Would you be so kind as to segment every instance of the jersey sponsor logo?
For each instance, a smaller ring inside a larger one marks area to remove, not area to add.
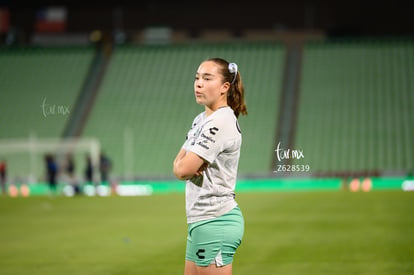
[[[202,138],[206,139],[206,140],[211,142],[214,143],[216,142],[213,138],[205,135],[204,134],[203,132],[201,135]]]
[[[210,148],[202,142],[201,141],[197,143],[197,144],[205,149],[209,150]]]
[[[210,134],[215,135],[216,133],[219,129],[216,127],[211,127],[213,128],[209,128]]]
[[[200,259],[205,259],[205,256],[203,255],[201,255],[201,253],[205,253],[205,249],[199,249],[196,253],[197,257]]]

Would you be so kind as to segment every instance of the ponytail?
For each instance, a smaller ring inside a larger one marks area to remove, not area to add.
[[[241,77],[239,72],[238,71],[233,85],[232,83],[231,86],[228,92],[228,97],[227,101],[228,105],[232,108],[234,112],[236,117],[238,117],[240,113],[241,114],[243,115],[247,115],[247,107],[245,103],[244,96],[244,87],[242,82]]]
[[[227,98],[227,103],[232,109],[236,117],[238,118],[240,114],[247,115],[247,108],[244,97],[244,88],[240,73],[237,68],[237,64],[233,63],[230,63],[223,59],[219,58],[211,58],[206,61],[212,61],[220,65],[222,69],[221,71],[225,82],[230,82],[230,87],[228,91]]]

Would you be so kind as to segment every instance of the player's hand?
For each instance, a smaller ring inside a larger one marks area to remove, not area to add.
[[[208,163],[204,162],[200,167],[196,173],[195,172],[195,176],[201,176],[206,168],[208,167]]]

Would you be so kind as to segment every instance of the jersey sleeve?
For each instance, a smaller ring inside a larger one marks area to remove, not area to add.
[[[189,138],[187,133],[186,138],[181,148],[187,151],[188,151],[190,146],[189,147],[190,143]]]
[[[181,148],[187,151],[189,151],[192,144],[194,144],[194,136],[195,126],[198,124],[200,115],[199,115],[193,120],[192,125],[190,129],[187,133],[185,139],[185,140]]]
[[[203,127],[200,133],[196,139],[193,145],[191,146],[190,151],[196,154],[201,157],[205,160],[211,163],[216,159],[218,154],[223,151],[224,146],[226,142],[226,131],[217,121],[213,120],[206,123]]]

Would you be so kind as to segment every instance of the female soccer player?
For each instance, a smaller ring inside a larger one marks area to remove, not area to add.
[[[227,275],[232,274],[232,263],[234,254],[241,242],[244,230],[244,221],[242,213],[235,200],[235,189],[242,137],[237,118],[240,114],[246,115],[247,111],[244,99],[244,89],[237,65],[218,58],[212,58],[201,63],[196,73],[194,85],[195,97],[197,103],[205,106],[205,111],[199,114],[194,120],[185,142],[175,158],[173,172],[179,180],[186,180],[186,209],[188,228],[185,269],[185,275],[223,274]]]

